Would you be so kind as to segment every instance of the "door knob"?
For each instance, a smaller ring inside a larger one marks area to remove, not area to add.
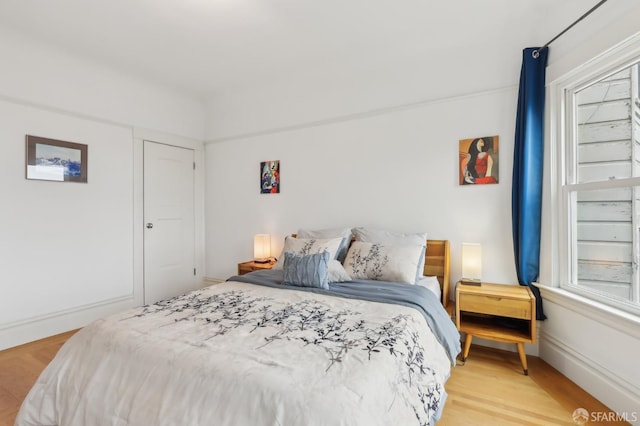
[[[153,223],[147,223],[146,226],[147,229],[152,229],[153,227]]]

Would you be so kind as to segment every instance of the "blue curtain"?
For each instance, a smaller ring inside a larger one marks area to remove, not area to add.
[[[538,278],[539,271],[542,191],[544,146],[544,123],[545,77],[548,49],[526,48],[523,53],[517,110],[512,187],[512,219],[515,262],[520,285],[530,286],[537,299],[537,319],[541,320],[545,319],[539,289],[531,284]]]

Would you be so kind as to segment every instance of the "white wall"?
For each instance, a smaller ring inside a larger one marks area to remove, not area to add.
[[[44,319],[49,315],[105,302],[119,303],[133,298],[133,221],[133,170],[131,129],[85,120],[32,107],[1,101],[0,114],[3,118],[0,133],[4,154],[0,157],[1,185],[4,203],[0,213],[0,257],[2,261],[2,297],[0,301],[0,335],[7,333],[0,341],[0,348],[23,340],[12,334],[25,324]],[[25,134],[29,134],[88,144],[88,184],[29,180],[25,179]]]
[[[517,89],[512,88],[471,96],[421,104],[292,130],[206,145],[207,179],[207,275],[212,278],[224,279],[235,273],[236,263],[252,258],[252,238],[255,233],[272,234],[275,256],[279,254],[284,236],[302,227],[312,228],[362,226],[382,227],[404,231],[426,231],[433,239],[450,239],[452,246],[452,279],[460,278],[460,242],[481,242],[484,250],[484,278],[490,281],[509,283],[516,282],[512,251],[510,210],[511,170]],[[458,186],[458,143],[460,139],[492,135],[500,136],[499,154],[500,180],[498,185]],[[266,160],[281,160],[281,194],[269,195],[259,193],[259,163]]]
[[[99,121],[105,121],[131,127],[146,128],[164,133],[203,140],[205,127],[204,103],[171,90],[154,85],[145,79],[135,78],[100,64],[74,56],[53,46],[44,45],[0,27],[0,55],[2,62],[0,69],[0,99],[31,105],[60,112],[64,112]]]
[[[0,218],[0,349],[79,327],[103,315],[140,303],[142,290],[141,191],[142,137],[146,136],[166,142],[197,138],[200,145],[204,129],[203,106],[200,102],[125,76],[109,69],[0,30],[0,55],[3,59],[0,69],[0,144],[3,153],[0,157],[0,193],[3,201]],[[88,144],[88,184],[25,180],[25,138],[27,134],[80,143]]]

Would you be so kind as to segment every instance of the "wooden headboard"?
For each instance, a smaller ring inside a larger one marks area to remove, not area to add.
[[[441,289],[441,302],[446,309],[449,299],[450,273],[450,249],[448,240],[427,240],[427,247],[425,256],[424,275],[427,276],[437,276]]]

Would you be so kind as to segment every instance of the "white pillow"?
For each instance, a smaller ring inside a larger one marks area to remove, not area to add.
[[[329,274],[328,281],[329,283],[336,282],[344,282],[352,280],[345,270],[342,264],[338,260],[334,259],[329,261],[328,268],[328,276]]]
[[[344,263],[346,272],[354,279],[365,279],[416,284],[416,271],[424,249],[424,245],[387,245],[357,241],[353,241]]]
[[[298,238],[318,238],[322,239],[333,238],[342,238],[343,240],[338,250],[336,258],[341,262],[343,262],[346,256],[347,252],[352,236],[351,228],[337,228],[314,230],[302,228],[298,230],[297,235]]]
[[[420,245],[424,246],[424,250],[422,254],[416,269],[415,282],[423,276],[427,239],[427,232],[408,233],[361,227],[352,228],[352,232],[355,237],[356,241],[360,241],[390,245]]]
[[[379,243],[389,245],[426,245],[427,233],[407,233],[391,231],[379,229],[360,227],[358,227],[351,230],[357,241],[362,241],[366,242]]]
[[[337,252],[342,240],[341,238],[323,239],[315,239],[295,238],[288,235],[285,239],[285,243],[282,252],[273,268],[274,269],[283,269],[284,253],[287,252],[300,255],[305,255],[321,253],[324,251],[328,251],[330,255],[330,260],[336,258]]]

